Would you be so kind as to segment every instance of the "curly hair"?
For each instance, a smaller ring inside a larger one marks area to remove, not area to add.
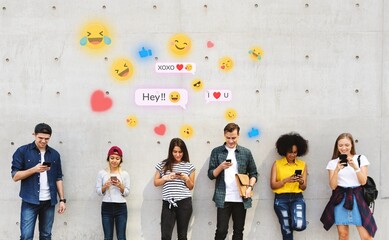
[[[297,133],[293,132],[287,134],[281,135],[278,139],[276,143],[276,147],[278,154],[282,156],[286,156],[287,153],[292,151],[293,146],[297,146],[297,156],[301,156],[305,155],[308,151],[308,141],[306,140],[301,136]]]

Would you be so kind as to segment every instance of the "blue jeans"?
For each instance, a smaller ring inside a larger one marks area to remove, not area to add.
[[[37,218],[39,215],[39,240],[51,240],[51,232],[54,220],[55,205],[51,206],[51,201],[50,200],[46,201],[41,201],[39,205],[33,204],[28,203],[22,200],[21,209],[21,220],[20,227],[21,233],[20,240],[32,240],[34,236],[34,231]]]
[[[306,205],[302,193],[285,193],[283,194],[276,194],[274,202],[274,209],[280,223],[283,240],[293,240],[293,231],[302,231],[306,229]]]
[[[193,211],[192,204],[192,200],[190,197],[176,202],[177,206],[176,208],[167,201],[163,201],[162,205],[161,220],[161,240],[171,240],[175,222],[177,222],[177,236],[178,240],[187,240],[187,234],[189,222]]]
[[[102,222],[104,234],[104,240],[113,240],[114,224],[116,227],[117,240],[126,240],[127,213],[127,203],[114,203],[102,202],[101,210]]]
[[[232,240],[242,240],[243,238],[244,224],[245,226],[246,210],[242,202],[224,202],[224,208],[217,208],[217,227],[215,235],[215,240],[224,240],[228,233],[228,225],[231,215],[233,222],[233,235]]]

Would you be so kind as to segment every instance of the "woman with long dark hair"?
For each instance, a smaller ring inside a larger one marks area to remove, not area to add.
[[[187,240],[187,234],[190,218],[192,214],[192,204],[191,191],[194,187],[195,171],[194,165],[190,163],[188,151],[186,146],[183,140],[179,138],[173,138],[170,143],[167,159],[160,162],[155,166],[156,170],[154,177],[154,185],[157,187],[162,185],[162,200],[161,227],[161,240],[171,240],[173,229],[176,221],[177,223],[177,234],[178,240]]]

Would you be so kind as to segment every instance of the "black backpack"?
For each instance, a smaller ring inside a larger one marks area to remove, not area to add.
[[[373,208],[373,214],[374,212],[375,200],[377,199],[378,195],[378,191],[376,187],[375,181],[371,177],[367,176],[367,180],[365,185],[361,186],[363,187],[363,195],[365,200],[367,204],[370,208]],[[359,155],[357,160],[360,168],[360,155]]]

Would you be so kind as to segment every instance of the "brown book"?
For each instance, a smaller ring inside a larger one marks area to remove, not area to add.
[[[245,197],[245,194],[247,189],[249,185],[249,176],[246,174],[236,174],[235,176],[237,184],[240,194],[241,197]],[[253,196],[253,189],[252,189],[250,198],[251,197]]]

